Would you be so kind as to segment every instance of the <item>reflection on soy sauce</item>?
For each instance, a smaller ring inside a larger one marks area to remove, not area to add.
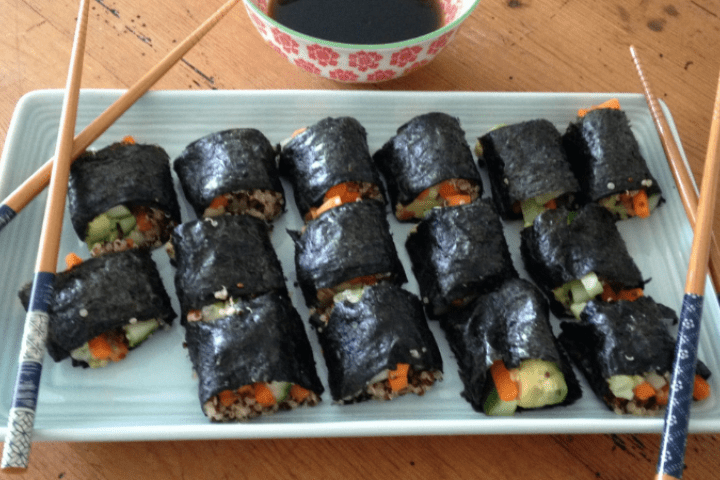
[[[270,0],[268,12],[269,16],[285,26],[304,34],[330,41],[357,44],[380,44],[397,42],[424,35],[443,26],[443,14],[439,0]]]

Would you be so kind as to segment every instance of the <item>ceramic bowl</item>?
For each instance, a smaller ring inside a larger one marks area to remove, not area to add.
[[[243,0],[251,21],[265,41],[277,52],[293,64],[310,73],[341,82],[354,83],[379,82],[398,78],[427,64],[444,48],[453,40],[460,26],[476,7],[480,0],[440,0],[444,16],[443,26],[433,32],[401,42],[375,45],[360,45],[332,42],[305,35],[280,24],[267,15],[269,0]]]

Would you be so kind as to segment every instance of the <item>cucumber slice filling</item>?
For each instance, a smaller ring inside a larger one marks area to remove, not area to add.
[[[590,272],[579,279],[573,280],[562,285],[553,290],[554,297],[560,303],[578,319],[581,313],[588,301],[603,293],[603,286],[602,282],[594,272]]]

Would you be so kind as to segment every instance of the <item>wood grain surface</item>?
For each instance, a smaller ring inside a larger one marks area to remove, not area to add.
[[[483,0],[461,29],[454,42],[429,65],[401,79],[374,85],[349,86],[312,76],[295,67],[271,50],[255,31],[242,6],[238,6],[156,85],[156,89],[341,89],[447,91],[643,92],[627,48],[636,45],[657,97],[668,103],[698,185],[705,155],[717,77],[720,70],[720,2],[709,0],[640,0],[632,2],[585,0]],[[33,479],[101,479],[296,478],[300,479],[359,478],[625,479],[654,477],[660,434],[454,436],[103,443],[35,443],[29,472],[19,477]],[[127,88],[222,4],[223,0],[92,0],[82,88]],[[0,142],[5,140],[13,111],[21,96],[33,90],[64,87],[78,4],[68,0],[0,0]],[[711,479],[720,477],[720,439],[714,433],[689,436],[684,479]],[[720,212],[716,209],[714,233],[720,236]]]

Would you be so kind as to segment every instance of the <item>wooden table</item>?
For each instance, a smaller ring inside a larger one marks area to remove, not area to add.
[[[694,175],[700,181],[720,60],[720,4],[708,0],[646,1],[619,4],[592,0],[484,0],[464,25],[455,41],[433,63],[407,77],[376,85],[348,86],[308,75],[273,52],[258,36],[240,5],[155,86],[159,89],[346,89],[468,91],[642,92],[627,46],[637,46],[656,94],[671,109]],[[183,478],[397,478],[598,479],[651,478],[654,474],[660,435],[605,435],[530,435],[149,442],[126,443],[36,443],[30,469],[23,478],[54,479]],[[83,83],[83,88],[127,88],[222,4],[222,0],[124,0],[96,0],[92,5]],[[0,140],[4,141],[13,110],[21,96],[33,90],[64,87],[77,7],[77,1],[0,0]],[[693,434],[688,441],[685,479],[718,478],[720,440],[716,434]]]

